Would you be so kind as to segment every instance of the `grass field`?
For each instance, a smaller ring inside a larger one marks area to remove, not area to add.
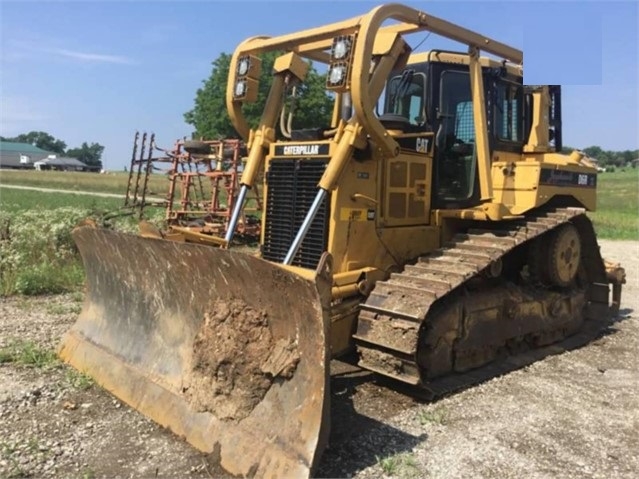
[[[609,172],[598,175],[598,210],[590,214],[594,222],[599,237],[610,239],[639,239],[639,169],[628,168],[624,171]],[[78,172],[24,171],[0,170],[0,185],[7,184],[74,190],[125,194],[127,185],[128,173],[117,172],[104,175]],[[36,208],[52,209],[61,206],[79,206],[94,209],[115,209],[123,204],[123,200],[91,197],[76,195],[39,193],[6,189],[0,188],[0,210],[10,210]],[[150,190],[160,196],[165,194],[168,184],[167,178],[163,175],[150,175]]]
[[[106,198],[84,195],[42,192],[27,190],[20,190],[0,187],[0,211],[13,212],[35,209],[48,210],[68,206],[85,208],[90,210],[105,211],[112,211],[122,206],[124,202],[124,199],[110,198]]]
[[[80,172],[41,171],[29,170],[0,170],[0,184],[6,184],[58,189],[69,190],[124,194],[126,193],[128,180],[128,173],[122,172],[115,172],[103,174]],[[154,192],[162,193],[168,189],[168,180],[166,176],[158,174],[152,174],[149,178],[149,189]]]
[[[602,238],[613,239],[624,239],[635,240],[639,239],[639,169],[626,168],[626,171],[607,172],[599,175],[598,180],[598,200],[597,211],[588,214],[593,220],[598,236]]]

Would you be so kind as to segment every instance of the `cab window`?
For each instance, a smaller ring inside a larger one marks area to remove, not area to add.
[[[405,118],[412,125],[417,126],[425,124],[425,89],[426,77],[424,73],[405,70],[402,74],[392,77],[388,83],[386,91],[387,91],[384,113],[386,115],[395,115]]]

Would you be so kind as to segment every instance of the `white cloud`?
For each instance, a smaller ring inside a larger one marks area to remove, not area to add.
[[[133,59],[125,56],[86,51],[82,51],[65,48],[54,48],[42,46],[42,42],[34,40],[26,41],[13,39],[2,46],[3,56],[3,61],[12,60],[14,61],[34,56],[33,53],[46,53],[85,63],[104,63],[128,65],[132,65],[136,63]]]
[[[126,57],[114,55],[82,52],[64,49],[50,49],[52,50],[47,50],[48,52],[69,58],[85,62],[111,63],[118,64],[133,64],[134,62],[130,59]]]

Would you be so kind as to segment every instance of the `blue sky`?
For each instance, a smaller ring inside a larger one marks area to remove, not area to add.
[[[128,163],[132,138],[136,130],[155,131],[161,146],[169,146],[176,139],[191,133],[192,128],[183,122],[183,113],[192,108],[196,90],[210,74],[211,62],[222,52],[232,52],[238,43],[249,36],[282,34],[360,15],[384,1],[374,1],[154,1],[51,1],[41,2],[0,0],[0,136],[10,136],[41,129],[65,141],[72,148],[84,142],[98,142],[106,147],[103,158],[108,169],[120,169]],[[410,1],[402,2],[524,50],[526,83],[560,83],[564,85],[564,143],[581,148],[595,144],[614,150],[639,148],[639,95],[638,6],[636,2],[540,1]],[[433,35],[418,50],[455,47]],[[414,46],[423,38],[423,33],[409,40]]]

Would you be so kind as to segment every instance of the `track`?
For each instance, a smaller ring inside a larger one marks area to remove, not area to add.
[[[608,313],[608,280],[592,226],[582,208],[546,208],[523,220],[496,223],[492,229],[470,229],[465,233],[455,235],[446,246],[422,257],[399,273],[393,273],[388,280],[378,282],[373,292],[361,308],[355,340],[363,368],[419,388],[429,396],[435,397],[530,363],[557,350],[557,346],[546,346],[570,336],[573,347],[592,336],[593,324],[583,327],[584,315],[588,318],[606,317]],[[534,285],[520,286],[498,278],[521,254],[528,254],[525,244],[568,222],[577,227],[582,244],[582,271],[580,286],[560,291],[555,291]]]

